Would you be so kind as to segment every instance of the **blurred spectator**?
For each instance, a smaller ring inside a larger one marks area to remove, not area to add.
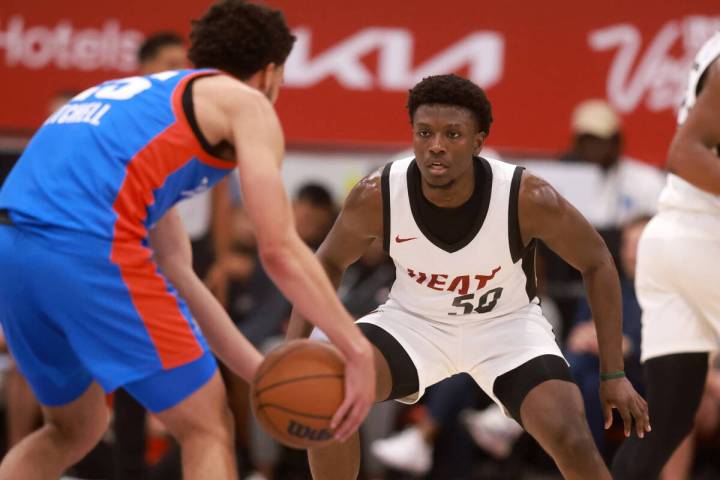
[[[588,302],[584,298],[580,303],[572,328],[568,336],[565,355],[571,366],[571,370],[583,396],[586,413],[592,434],[600,452],[605,455],[606,433],[604,426],[603,414],[598,393],[599,389],[599,365],[597,336]],[[623,326],[623,351],[625,358],[625,370],[628,377],[638,391],[643,392],[640,361],[641,310],[635,294],[634,281],[637,247],[640,236],[650,217],[640,217],[628,223],[622,230],[620,256],[623,275],[621,279]]]
[[[244,309],[234,308],[234,314],[238,321],[238,326],[245,336],[259,348],[265,340],[282,334],[291,311],[291,305],[274,285],[257,259],[254,270],[247,282],[247,290],[234,299]],[[295,224],[301,239],[313,250],[318,247],[331,228],[337,212],[337,208],[328,190],[323,186],[316,184],[306,184],[297,191],[292,202]]]
[[[230,235],[230,247],[224,267],[223,276],[228,283],[227,289],[228,295],[227,310],[230,316],[237,325],[243,323],[246,314],[249,310],[251,301],[245,293],[248,289],[251,277],[258,267],[258,260],[252,222],[242,206],[238,205],[232,208]]]
[[[387,300],[391,286],[395,277],[395,267],[383,250],[380,242],[374,241],[359,260],[348,268],[343,277],[338,290],[338,296],[353,317],[358,318],[365,316]]]
[[[47,112],[49,116],[60,108],[70,101],[70,100],[81,92],[80,90],[60,90],[53,95],[49,102]]]
[[[596,167],[600,183],[594,190],[594,200],[583,212],[603,238],[617,263],[619,258],[621,227],[634,217],[654,215],[658,198],[665,182],[665,174],[658,169],[623,154],[624,139],[620,117],[605,100],[591,99],[579,103],[575,108],[570,119],[571,143],[568,150],[559,157],[560,161],[581,163]],[[550,283],[549,288],[562,312],[565,326],[572,323],[580,298],[583,294],[582,280],[577,272],[541,244],[540,255],[545,259]]]
[[[600,168],[603,177],[602,184],[596,203],[597,210],[591,217],[596,219],[594,226],[599,229],[619,228],[628,221],[641,215],[652,215],[657,209],[657,200],[665,182],[665,175],[657,169],[622,154],[624,140],[619,116],[605,100],[594,99],[585,101],[576,106],[571,118],[572,140],[570,150],[561,156],[561,161],[582,162],[595,165]]]
[[[321,185],[309,183],[301,187],[296,194],[293,206],[296,227],[300,236],[310,248],[314,250],[318,248],[331,228],[337,214],[337,208],[327,188]]]
[[[138,60],[139,70],[141,74],[146,75],[171,70],[176,70],[188,68],[189,63],[184,38],[175,32],[167,31],[155,33],[147,37],[140,47],[138,53]]]

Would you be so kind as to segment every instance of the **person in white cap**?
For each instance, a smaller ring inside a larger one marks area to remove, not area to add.
[[[570,150],[560,157],[562,161],[581,162],[597,165],[600,169],[602,177],[594,212],[583,212],[599,230],[619,228],[631,219],[655,213],[658,197],[664,185],[665,175],[657,169],[622,154],[623,138],[620,119],[615,111],[606,101],[599,99],[591,99],[582,102],[575,107],[571,119],[572,141]]]

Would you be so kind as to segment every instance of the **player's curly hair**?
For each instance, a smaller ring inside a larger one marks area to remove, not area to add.
[[[471,81],[453,74],[446,75],[428,76],[409,90],[409,96],[407,105],[411,123],[412,123],[416,110],[423,104],[439,104],[463,107],[471,111],[475,116],[479,130],[489,134],[492,117],[491,105],[484,91]]]
[[[227,72],[243,80],[248,78],[271,63],[278,65],[284,64],[296,39],[290,31],[281,11],[240,0],[222,0],[213,6],[199,19],[192,22],[192,30],[190,36],[191,44],[188,55],[196,68],[217,68]]]

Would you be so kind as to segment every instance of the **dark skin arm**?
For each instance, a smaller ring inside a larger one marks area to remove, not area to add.
[[[604,242],[597,232],[578,211],[544,180],[524,171],[519,194],[519,221],[522,239],[526,246],[532,239],[540,239],[552,250],[582,274],[597,331],[601,372],[614,372],[623,370],[621,296],[618,274],[611,256]],[[625,377],[601,382],[600,394],[606,421],[605,425],[608,429],[612,422],[612,408],[617,408],[623,419],[626,437],[630,434],[632,421],[634,417],[638,436],[642,437],[650,428],[647,404],[637,393]]]
[[[668,164],[669,170],[694,185],[706,191],[716,195],[720,195],[720,163],[716,149],[720,142],[720,61],[717,60],[707,68],[705,82],[695,104],[691,110],[685,122],[678,130],[669,149]]]
[[[382,200],[380,183],[381,175],[381,170],[377,170],[360,181],[349,194],[342,210],[331,230],[317,251],[316,256],[327,274],[334,288],[338,288],[345,270],[353,263],[359,259],[374,239],[382,237],[383,229]],[[308,337],[313,327],[299,315],[297,310],[293,308],[287,332],[287,339]]]

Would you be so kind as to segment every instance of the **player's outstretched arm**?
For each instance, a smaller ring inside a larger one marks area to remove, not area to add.
[[[192,254],[189,239],[180,218],[174,208],[164,215],[150,233],[150,239],[156,261],[163,272],[186,302],[213,350],[227,366],[244,379],[250,381],[262,360],[261,355],[237,329],[224,309],[194,272],[192,265]]]
[[[296,232],[289,202],[280,176],[280,166],[284,153],[284,144],[280,124],[270,103],[261,94],[241,88],[237,92],[230,91],[219,99],[230,128],[228,140],[235,146],[244,204],[255,228],[260,258],[268,274],[282,292],[303,315],[325,332],[346,358],[346,391],[345,400],[331,423],[337,438],[344,440],[360,426],[374,400],[375,378],[372,348],[338,299],[323,269]]]
[[[611,255],[601,237],[585,218],[550,185],[534,175],[524,172],[519,193],[519,221],[522,238],[525,245],[535,238],[542,241],[568,263],[581,272],[597,331],[601,372],[606,373],[623,371],[624,367],[622,348],[622,311],[619,278]],[[645,431],[650,431],[647,405],[625,377],[601,382],[601,397],[608,429],[612,419],[612,407],[617,408],[623,417],[626,435],[630,434],[633,416],[635,418],[637,434],[642,437]]]
[[[331,230],[316,253],[316,257],[320,262],[328,276],[333,287],[337,289],[344,273],[348,266],[358,260],[373,241],[382,236],[382,201],[380,183],[381,171],[377,170],[366,177],[356,184],[348,196],[342,209]],[[297,309],[293,309],[287,333],[287,339],[303,338],[310,335],[312,326]]]
[[[704,84],[695,104],[691,110],[685,122],[679,128],[670,147],[668,157],[668,166],[669,170],[689,182],[704,190],[720,196],[720,165],[717,149],[720,144],[720,60],[717,60],[706,70]]]

